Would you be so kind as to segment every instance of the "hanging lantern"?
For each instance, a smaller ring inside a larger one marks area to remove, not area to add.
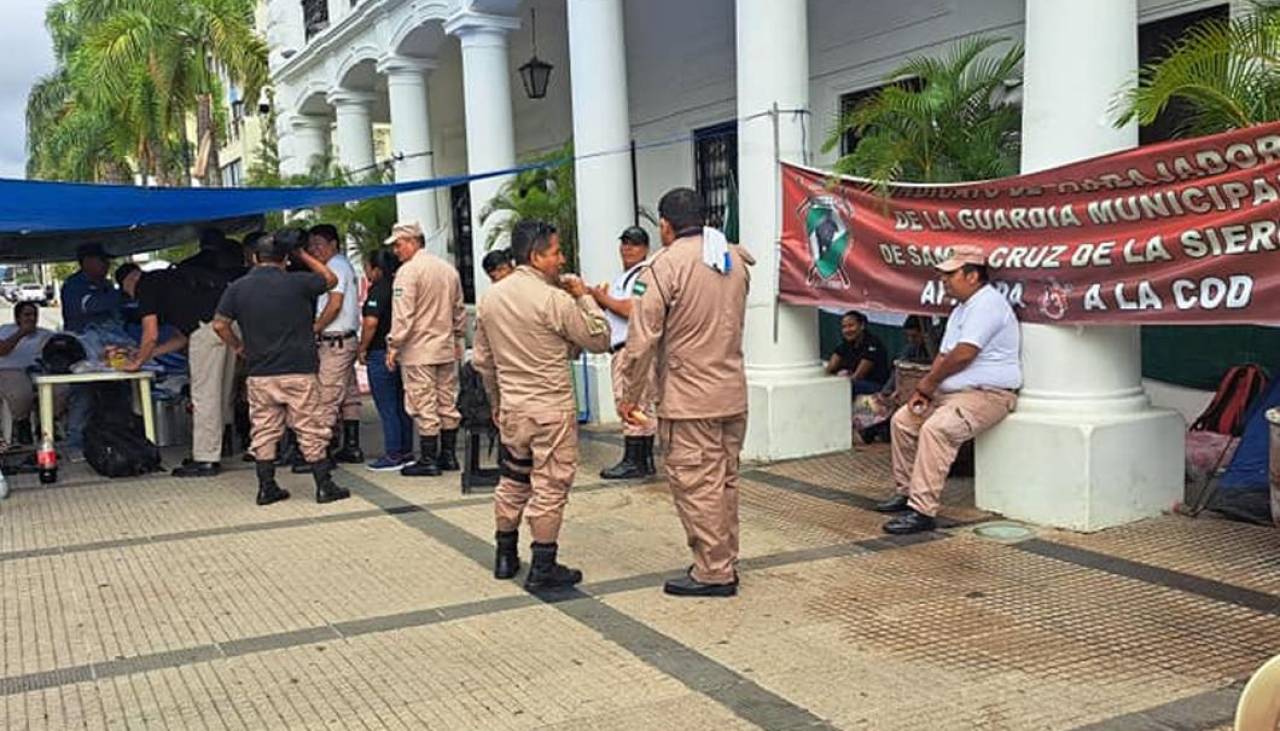
[[[531,99],[541,99],[545,97],[553,65],[538,58],[536,48],[536,11],[531,8],[531,31],[533,55],[529,61],[518,68],[526,94]]]

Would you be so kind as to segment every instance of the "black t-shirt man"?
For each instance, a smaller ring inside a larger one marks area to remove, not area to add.
[[[176,268],[144,273],[138,281],[135,293],[138,304],[138,317],[154,315],[163,323],[171,325],[181,331],[183,335],[190,336],[202,323],[212,322],[215,310],[225,286],[225,280],[216,282],[217,276],[212,273],[202,279],[185,270]]]
[[[217,307],[217,315],[238,322],[242,331],[249,376],[267,376],[317,373],[318,359],[312,326],[317,298],[328,290],[324,277],[312,272],[287,272],[276,267],[260,266],[228,285]]]
[[[377,318],[378,322],[368,348],[368,352],[385,351],[387,347],[386,340],[391,326],[393,289],[390,277],[385,277],[373,285],[370,289],[362,309],[362,317],[372,317]]]
[[[890,366],[887,351],[878,337],[864,330],[854,342],[842,339],[834,354],[839,355],[841,367],[852,371],[856,369],[863,359],[872,361],[872,369],[865,375],[864,380],[883,385],[890,375]]]

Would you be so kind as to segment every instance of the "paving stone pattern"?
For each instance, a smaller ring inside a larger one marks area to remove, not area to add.
[[[661,595],[660,584],[690,562],[682,532],[661,479],[605,484],[595,475],[621,451],[618,433],[584,431],[581,467],[562,538],[562,559],[585,570],[586,582],[574,590],[532,595],[518,582],[492,579],[492,511],[488,494],[461,495],[456,474],[418,480],[346,466],[335,476],[356,495],[332,506],[313,503],[309,476],[279,475],[294,499],[264,509],[253,505],[253,471],[240,462],[214,480],[185,481],[159,475],[136,480],[103,480],[81,465],[63,465],[60,485],[44,489],[29,474],[10,478],[16,489],[0,510],[0,728],[793,729],[1228,729],[1243,680],[1280,648],[1280,538],[1275,531],[1216,520],[1164,517],[1090,535],[1035,529],[1028,540],[1010,544],[982,539],[972,528],[994,517],[972,507],[972,481],[951,481],[939,532],[903,538],[885,537],[870,506],[887,495],[890,456],[883,444],[801,461],[743,468],[741,595],[731,600],[678,600]]]

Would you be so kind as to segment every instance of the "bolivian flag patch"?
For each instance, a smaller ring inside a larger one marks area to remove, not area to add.
[[[642,296],[647,290],[647,285],[643,281],[637,280],[634,284],[632,290],[632,295],[636,297]]]

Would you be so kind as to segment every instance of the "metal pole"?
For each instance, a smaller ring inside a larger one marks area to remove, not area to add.
[[[640,203],[638,187],[637,149],[634,137],[630,142],[630,157],[633,199],[633,225],[640,226]]]
[[[772,172],[775,188],[775,210],[777,214],[775,235],[774,270],[774,287],[775,297],[773,305],[773,312],[772,335],[774,344],[777,344],[779,335],[779,317],[780,307],[779,303],[780,275],[782,250],[781,243],[782,213],[782,200],[780,172],[780,151],[779,106],[775,100],[770,112],[773,128],[773,143],[774,163]]]

